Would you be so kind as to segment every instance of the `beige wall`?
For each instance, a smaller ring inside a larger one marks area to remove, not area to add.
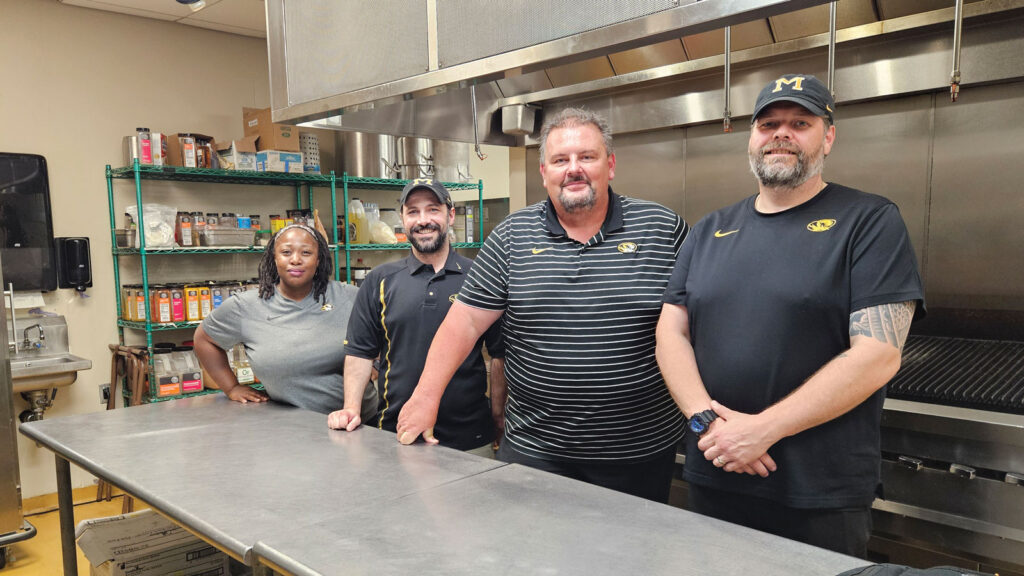
[[[54,407],[47,411],[46,418],[100,410],[98,386],[109,381],[109,343],[116,343],[115,308],[104,164],[122,165],[121,138],[141,125],[163,132],[196,131],[224,139],[242,136],[241,106],[269,106],[266,47],[263,40],[195,28],[189,26],[63,5],[53,0],[0,0],[0,147],[1,151],[40,154],[47,158],[55,236],[88,236],[91,242],[94,285],[81,299],[68,289],[45,294],[46,309],[67,316],[71,351],[93,361],[93,370],[81,372],[78,381],[58,394]],[[23,498],[56,491],[53,454],[18,436]],[[73,473],[74,487],[91,484],[91,476],[77,469]],[[23,399],[15,398],[16,412],[26,408]]]

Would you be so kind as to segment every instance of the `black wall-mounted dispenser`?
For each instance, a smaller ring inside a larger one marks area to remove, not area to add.
[[[84,237],[59,237],[54,240],[56,256],[59,288],[73,288],[80,292],[84,292],[87,287],[92,287],[90,248],[89,239]]]

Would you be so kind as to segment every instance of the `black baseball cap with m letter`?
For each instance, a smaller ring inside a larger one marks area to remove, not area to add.
[[[790,101],[802,106],[817,116],[827,117],[830,123],[834,123],[833,112],[835,104],[830,91],[822,82],[812,75],[788,74],[776,79],[767,84],[761,91],[756,101],[751,123],[753,124],[762,111],[768,106],[778,101]]]
[[[403,188],[400,198],[400,205],[404,205],[409,195],[413,192],[419,190],[425,190],[433,192],[440,202],[451,208],[454,204],[447,189],[439,182],[432,179],[421,178],[412,180]]]

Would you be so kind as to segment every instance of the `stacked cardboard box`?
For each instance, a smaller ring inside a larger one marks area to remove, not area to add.
[[[91,576],[159,576],[171,574],[183,576],[192,576],[229,573],[229,559],[227,555],[150,509],[130,514],[82,521],[76,528],[76,538],[79,546],[91,565]]]

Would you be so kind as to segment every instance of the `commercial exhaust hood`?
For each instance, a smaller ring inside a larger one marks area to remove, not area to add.
[[[658,129],[722,119],[730,103],[724,98],[726,84],[736,103],[733,116],[747,114],[759,87],[779,73],[797,71],[835,77],[837,103],[948,87],[955,54],[956,0],[837,0],[830,24],[830,3],[822,0],[657,0],[552,2],[537,0],[497,3],[468,0],[379,0],[373,4],[356,0],[266,0],[272,109],[275,121],[332,129],[513,146],[532,144],[544,111],[581,103],[608,113],[621,106],[632,109],[627,117],[612,120],[615,132]],[[965,27],[964,84],[1003,81],[1024,76],[1024,62],[1020,57],[989,60],[1002,54],[1019,54],[1021,39],[1011,31],[1024,23],[1024,0],[963,0],[962,19]],[[829,66],[829,41],[837,47],[834,66]],[[730,41],[729,62],[724,56],[727,29]]]

